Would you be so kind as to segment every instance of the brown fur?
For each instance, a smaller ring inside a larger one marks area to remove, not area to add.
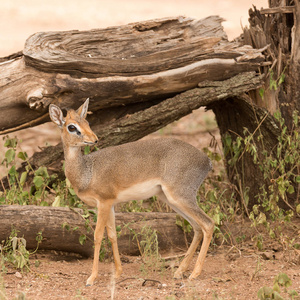
[[[211,168],[211,163],[206,155],[187,143],[171,138],[152,140],[139,141],[105,149],[83,156],[80,147],[86,144],[92,144],[97,142],[97,138],[90,128],[86,120],[88,100],[76,111],[70,110],[64,120],[61,110],[56,106],[50,105],[50,116],[53,122],[62,129],[62,139],[64,147],[65,161],[65,173],[80,198],[89,205],[98,207],[98,219],[95,234],[95,250],[92,274],[87,281],[87,285],[92,285],[98,273],[98,261],[100,246],[105,226],[111,241],[116,268],[116,276],[120,276],[122,269],[117,244],[113,206],[119,202],[142,199],[139,197],[149,197],[155,194],[161,200],[165,202],[190,222],[194,229],[194,238],[184,259],[175,273],[174,277],[181,277],[186,270],[191,259],[201,239],[201,230],[203,234],[203,243],[194,270],[190,276],[191,279],[200,275],[205,257],[210,243],[215,223],[197,206],[196,197],[199,187]],[[80,134],[67,131],[70,124],[74,125]]]

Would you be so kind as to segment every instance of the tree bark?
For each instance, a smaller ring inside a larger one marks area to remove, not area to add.
[[[86,224],[86,219],[82,216],[84,212],[78,209],[71,209],[63,207],[19,206],[9,205],[7,206],[0,206],[0,242],[9,238],[12,229],[16,229],[19,237],[24,237],[26,241],[26,245],[27,249],[35,249],[37,245],[36,237],[40,231],[43,237],[42,241],[39,245],[39,250],[52,250],[75,253],[88,257],[93,256],[93,229],[96,225],[90,218],[88,227]],[[118,240],[119,250],[121,254],[130,255],[140,255],[139,248],[136,238],[142,240],[141,231],[143,227],[148,226],[157,231],[159,250],[181,249],[185,249],[186,241],[186,237],[182,229],[176,225],[176,213],[116,213],[116,225],[121,226],[121,230]],[[81,235],[86,235],[86,242],[81,246],[79,239]]]
[[[264,54],[270,65],[260,67],[260,73],[265,75],[261,89],[249,92],[247,97],[234,97],[216,105],[211,106],[215,113],[222,138],[224,148],[226,148],[225,142],[227,134],[234,142],[238,136],[245,137],[244,128],[248,129],[253,136],[257,150],[259,156],[266,150],[270,156],[273,152],[273,157],[277,157],[274,152],[279,142],[280,132],[275,120],[272,116],[276,111],[280,111],[289,129],[292,129],[293,114],[296,109],[300,113],[300,90],[299,86],[300,78],[300,7],[299,0],[291,1],[269,0],[270,8],[259,10],[255,8],[249,10],[250,28],[244,28],[243,42],[255,48],[265,48]],[[244,152],[242,157],[237,162],[235,166],[230,166],[229,160],[232,158],[229,154],[226,158],[227,162],[226,166],[229,179],[237,186],[242,204],[245,205],[244,192],[248,191],[249,201],[249,209],[258,202],[256,196],[259,192],[259,188],[264,185],[268,188],[271,183],[265,178],[250,155]],[[294,193],[287,195],[290,204],[299,204],[299,184],[293,181]],[[286,203],[280,201],[279,206],[287,209]],[[256,138],[262,133],[263,143]],[[276,172],[274,178],[280,177]]]
[[[244,32],[245,38],[245,43],[250,45],[255,48],[260,48],[269,46],[266,52],[266,58],[270,63],[272,67],[262,67],[261,72],[265,74],[264,93],[263,99],[257,93],[251,97],[258,106],[264,107],[273,114],[276,111],[280,110],[290,129],[292,125],[292,115],[295,110],[300,111],[300,91],[299,87],[300,73],[300,5],[299,0],[294,1],[290,0],[285,1],[275,0],[269,0],[270,9],[263,9],[260,11],[255,8],[249,10],[250,20],[250,28],[245,28]],[[280,78],[285,80],[279,84]],[[276,86],[271,84],[276,82]]]
[[[38,33],[31,36],[26,42],[22,55],[10,56],[10,60],[0,59],[1,70],[0,75],[0,134],[6,133],[49,121],[47,110],[50,103],[58,104],[62,109],[78,107],[86,98],[90,98],[90,110],[94,112],[101,110],[106,110],[107,119],[114,119],[114,114],[110,116],[110,109],[131,106],[131,111],[139,111],[141,103],[147,107],[177,94],[197,87],[198,83],[208,80],[213,81],[225,80],[242,73],[255,70],[265,61],[261,51],[228,41],[221,25],[222,19],[216,16],[200,20],[195,20],[183,17],[154,20],[97,30]]]
[[[124,117],[105,124],[97,124],[91,127],[98,136],[99,140],[98,147],[103,148],[121,144],[139,139],[146,135],[156,131],[171,122],[179,119],[185,115],[202,106],[206,106],[212,103],[220,103],[220,110],[225,105],[221,100],[225,99],[231,96],[239,95],[245,92],[259,87],[263,78],[254,72],[250,72],[235,76],[227,80],[218,82],[204,81],[197,88],[184,92],[150,107],[132,114],[128,114]],[[63,151],[61,142],[58,146],[46,147],[43,151],[35,153],[30,160],[31,165],[35,168],[42,166],[46,166],[56,173],[62,170]],[[96,114],[91,118],[98,119],[100,113]]]
[[[237,137],[245,137],[244,129],[247,128],[248,132],[253,134],[253,138],[256,146],[260,148],[257,152],[261,160],[263,151],[271,154],[278,142],[277,138],[280,133],[279,127],[277,127],[272,116],[267,110],[254,104],[251,98],[246,95],[241,95],[223,101],[222,105],[215,103],[209,106],[215,114],[217,122],[222,138],[225,157],[227,163],[225,164],[229,180],[236,186],[238,198],[241,202],[242,206],[246,211],[251,209],[257,202],[256,196],[259,192],[259,188],[264,184],[265,179],[257,164],[254,163],[252,155],[245,151],[233,166],[229,161],[234,157],[231,152],[233,143]],[[259,135],[263,136],[263,142],[264,149],[261,144],[258,140]],[[227,144],[228,135],[232,142],[229,146]],[[280,201],[280,207],[286,207],[285,203]]]

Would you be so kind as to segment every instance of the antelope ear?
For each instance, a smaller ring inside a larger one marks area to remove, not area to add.
[[[85,119],[87,115],[89,102],[89,98],[87,98],[85,102],[78,108],[76,112],[80,115],[80,117]]]
[[[65,121],[63,117],[63,114],[60,108],[57,106],[53,104],[50,104],[49,109],[49,114],[52,121],[61,128],[62,128],[63,124],[64,126]]]

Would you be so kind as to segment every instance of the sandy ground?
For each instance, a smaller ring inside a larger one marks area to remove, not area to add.
[[[31,256],[31,272],[18,273],[15,269],[8,268],[7,273],[3,275],[3,288],[8,299],[12,299],[17,295],[26,295],[27,299],[37,300],[44,299],[50,300],[69,299],[109,299],[120,300],[129,299],[136,300],[157,299],[174,300],[211,299],[215,300],[234,299],[246,300],[257,299],[258,290],[263,287],[273,287],[274,277],[281,273],[287,274],[293,283],[288,289],[300,292],[300,255],[290,250],[284,250],[282,246],[264,236],[264,240],[267,250],[259,252],[254,245],[253,238],[256,233],[254,229],[243,233],[243,240],[234,245],[212,246],[209,250],[202,273],[197,279],[191,281],[185,278],[180,280],[171,278],[178,263],[177,259],[163,263],[155,264],[158,268],[144,266],[140,257],[129,257],[122,255],[123,273],[120,278],[114,279],[114,266],[110,259],[105,262],[100,263],[98,277],[92,287],[86,287],[85,283],[90,274],[92,263],[92,259],[83,259],[52,253],[41,253]],[[244,228],[248,225],[236,224],[236,229],[231,238],[236,241],[241,237],[239,227]],[[195,256],[186,275],[190,274],[197,258]],[[286,299],[291,299],[282,287],[280,294]],[[164,257],[171,256],[167,253],[163,253]]]

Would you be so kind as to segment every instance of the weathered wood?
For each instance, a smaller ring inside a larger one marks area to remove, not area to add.
[[[300,6],[299,1],[287,0],[289,1],[270,0],[270,8],[259,10],[255,8],[249,10],[249,19],[250,27],[244,29],[245,43],[250,45],[255,48],[261,48],[269,45],[266,54],[266,60],[270,62],[270,66],[261,68],[261,72],[266,74],[264,87],[264,97],[262,98],[258,94],[250,96],[256,104],[265,108],[272,113],[278,110],[280,110],[290,128],[292,125],[292,115],[295,110],[300,111],[300,90],[299,88],[300,72]],[[284,75],[284,80],[276,88],[270,85],[270,81],[278,83]]]
[[[269,14],[286,13],[294,13],[295,9],[295,6],[285,6],[281,7],[274,7],[261,9],[260,12],[262,14]]]
[[[258,88],[261,85],[262,77],[253,72],[241,74],[224,81],[216,82],[206,81],[200,84],[198,88],[193,89],[177,95],[150,107],[133,114],[129,114],[124,117],[106,124],[96,124],[92,126],[93,131],[98,135],[99,141],[98,146],[101,148],[122,144],[128,142],[137,140],[148,134],[157,130],[165,126],[173,120],[176,120],[190,113],[197,108],[211,104],[220,101],[229,97],[238,95],[244,92]],[[29,162],[36,168],[40,166],[46,166],[58,172],[62,169],[63,151],[61,143],[59,145],[46,148],[43,151],[35,153]]]
[[[220,24],[224,19],[214,16],[197,21],[187,17],[166,18],[130,24],[118,27],[111,27],[104,29],[98,29],[86,31],[44,32],[34,34],[27,40],[23,52],[26,64],[42,71],[68,74],[81,77],[85,76],[98,78],[112,76],[126,76],[126,77],[151,74],[167,70],[179,68],[207,58],[218,58],[220,54],[211,50],[217,48],[220,41],[227,38]],[[227,52],[223,57],[232,58],[239,56],[239,54]]]
[[[299,0],[293,1],[269,0],[270,9],[257,10],[255,7],[249,10],[249,28],[244,28],[244,42],[255,48],[265,48],[266,61],[269,62],[269,66],[260,67],[260,73],[265,75],[262,90],[250,91],[247,98],[240,96],[227,99],[226,102],[213,106],[223,142],[229,134],[234,142],[238,136],[247,138],[242,129],[247,128],[249,133],[253,135],[253,140],[257,148],[256,153],[260,159],[264,151],[270,156],[273,152],[273,157],[280,158],[275,152],[280,141],[280,126],[276,126],[276,120],[272,117],[275,111],[280,111],[289,130],[293,127],[293,114],[296,110],[300,111],[300,90],[299,86],[300,76],[300,7]],[[245,150],[234,166],[226,164],[229,179],[236,185],[242,204],[245,193],[249,196],[249,208],[259,203],[257,195],[261,192],[260,187],[265,186],[266,193],[271,192],[273,188],[269,188],[273,183],[266,178],[251,156]],[[289,179],[296,192],[286,195],[290,206],[299,202],[299,185],[291,175]],[[278,204],[281,208],[291,208],[279,197]],[[272,175],[275,180],[282,175],[277,168]],[[229,161],[232,157],[228,155],[225,159]],[[287,170],[290,164],[285,163]],[[259,139],[260,133],[264,138]]]
[[[226,145],[225,137],[230,136],[232,141],[235,141],[237,137],[245,137],[244,129],[246,128],[251,133],[256,132],[260,125],[259,133],[264,137],[264,149],[260,149],[257,153],[261,160],[263,157],[263,150],[270,154],[273,152],[278,142],[277,138],[280,132],[271,114],[265,109],[254,104],[249,96],[243,96],[233,97],[224,101],[222,106],[217,104],[213,104],[209,107],[214,111],[220,132],[224,145],[225,160],[232,160],[232,146]],[[228,178],[236,187],[239,195],[238,196],[242,203],[242,208],[251,209],[257,202],[256,196],[265,179],[264,174],[260,171],[258,166],[253,162],[253,158],[251,154],[245,151],[237,161],[233,164],[227,163],[225,165],[227,172]],[[261,147],[261,143],[258,138],[258,133],[253,135],[253,139],[257,147]],[[282,207],[287,207],[280,198],[279,205]],[[245,200],[245,191],[249,188],[247,195],[249,200]]]
[[[118,27],[87,31],[52,32],[35,34],[27,40],[22,56],[0,63],[0,134],[36,125],[49,120],[47,110],[49,104],[54,103],[63,108],[78,107],[80,103],[88,97],[90,98],[90,108],[93,112],[109,108],[155,101],[160,101],[190,89],[196,88],[199,82],[225,80],[244,72],[256,70],[265,61],[260,49],[255,49],[228,41],[221,25],[222,18],[214,16],[199,20],[182,17],[147,21]]]
[[[40,250],[52,250],[76,253],[88,257],[93,255],[93,229],[88,231],[81,210],[71,209],[64,207],[19,206],[9,206],[0,206],[0,242],[7,239],[10,235],[13,228],[17,230],[19,238],[24,236],[28,249],[35,249],[37,245],[36,239],[38,232],[42,232],[43,239],[39,247]],[[139,255],[139,250],[135,235],[141,240],[140,232],[143,227],[148,226],[157,231],[159,248],[161,251],[173,249],[186,249],[186,241],[183,230],[176,225],[176,214],[172,213],[116,213],[116,225],[121,226],[121,230],[118,242],[120,253],[128,255]],[[81,235],[86,235],[86,242],[82,245],[78,242]],[[90,226],[94,229],[95,223],[90,219]]]

